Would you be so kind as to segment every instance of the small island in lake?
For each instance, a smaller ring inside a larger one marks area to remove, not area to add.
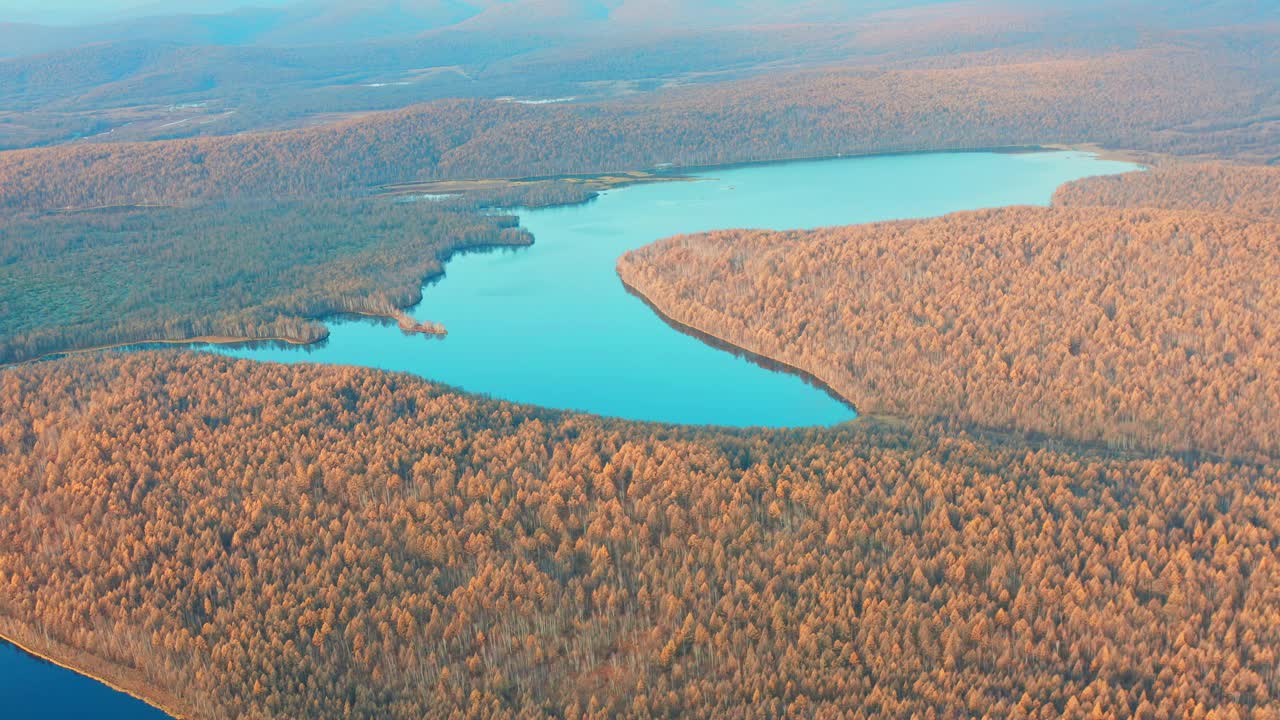
[[[448,332],[445,326],[439,322],[427,321],[418,321],[405,313],[397,313],[395,318],[400,329],[407,334],[421,334],[440,337],[446,336]]]

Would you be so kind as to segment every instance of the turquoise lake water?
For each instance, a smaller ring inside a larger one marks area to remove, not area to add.
[[[535,235],[533,247],[461,253],[447,263],[444,276],[425,288],[423,302],[409,312],[416,319],[443,322],[450,334],[443,339],[404,335],[398,328],[364,320],[332,321],[330,339],[320,346],[222,349],[235,356],[270,361],[351,364],[412,373],[471,391],[520,402],[640,420],[732,426],[829,426],[855,417],[851,408],[796,376],[767,369],[673,329],[622,286],[615,269],[617,258],[627,251],[674,234],[738,227],[787,229],[933,216],[960,210],[1018,204],[1047,204],[1058,185],[1081,177],[1127,171],[1137,167],[1076,152],[1039,152],[1022,154],[950,153],[866,157],[737,167],[696,173],[696,181],[640,185],[612,191],[585,205],[518,211],[522,225]]]
[[[795,376],[770,370],[674,330],[623,288],[614,268],[622,253],[673,234],[736,227],[783,229],[932,216],[959,210],[1015,204],[1046,204],[1059,184],[1085,176],[1131,171],[1137,167],[1073,152],[1021,154],[965,153],[889,156],[751,166],[698,173],[696,182],[643,185],[610,192],[587,205],[519,212],[522,224],[536,236],[533,247],[457,255],[447,264],[445,277],[425,288],[423,302],[410,313],[417,319],[444,322],[451,333],[445,340],[403,335],[396,327],[356,320],[332,322],[332,337],[323,346],[218,349],[231,355],[262,360],[351,364],[409,372],[469,390],[511,400],[636,419],[735,426],[803,426],[836,424],[855,416],[849,407]],[[167,716],[131,697],[0,643],[0,718],[94,718],[142,720]]]

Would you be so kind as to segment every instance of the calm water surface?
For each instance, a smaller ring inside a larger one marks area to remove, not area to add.
[[[118,692],[94,680],[30,655],[7,642],[0,641],[0,718],[16,720],[82,720],[92,718],[104,720],[164,720],[170,716],[126,694]]]
[[[424,289],[424,301],[409,313],[418,319],[443,322],[450,333],[445,340],[403,335],[397,328],[363,320],[332,321],[330,340],[321,346],[221,350],[240,357],[275,361],[347,364],[410,372],[468,390],[514,401],[642,420],[734,426],[804,426],[836,424],[855,416],[849,407],[795,376],[766,369],[672,329],[637,298],[626,292],[615,272],[616,261],[624,252],[674,234],[740,227],[786,229],[932,216],[959,210],[1017,204],[1046,204],[1059,184],[1086,176],[1129,171],[1136,167],[1073,151],[1022,154],[952,153],[870,157],[738,167],[697,173],[697,181],[643,185],[612,191],[585,205],[518,212],[522,223],[536,237],[533,247],[468,253],[449,260],[445,276]]]
[[[1137,167],[1072,152],[1013,154],[976,153],[891,156],[743,167],[698,173],[696,182],[645,185],[614,191],[587,205],[520,212],[521,222],[537,239],[532,248],[463,254],[448,262],[446,276],[425,289],[423,303],[410,313],[418,319],[444,322],[451,333],[443,340],[404,335],[396,328],[363,321],[333,322],[331,339],[321,347],[221,350],[237,356],[264,360],[349,364],[404,371],[505,399],[637,419],[742,426],[830,425],[853,418],[853,410],[795,376],[768,370],[672,329],[622,287],[615,270],[616,259],[626,251],[673,234],[737,227],[785,229],[931,216],[959,210],[1015,204],[1045,204],[1060,183],[1087,176],[1128,171]],[[93,718],[145,720],[167,716],[131,697],[0,643],[0,718]]]

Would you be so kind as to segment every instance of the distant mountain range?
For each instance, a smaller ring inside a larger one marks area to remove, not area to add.
[[[144,140],[286,128],[449,97],[614,97],[666,87],[818,65],[956,65],[1132,49],[1175,36],[1182,28],[1280,26],[1280,6],[1243,0],[1162,3],[1155,0],[1087,0],[1064,7],[1027,0],[864,0],[308,0],[267,3],[272,6],[231,8],[236,2],[182,4],[185,14],[173,14],[170,5],[138,5],[113,22],[80,26],[7,23],[0,22],[0,150],[73,141]]]
[[[411,37],[446,28],[505,32],[552,31],[562,34],[629,31],[664,32],[727,26],[790,23],[846,22],[877,12],[906,7],[937,4],[936,0],[869,0],[853,3],[836,0],[746,0],[742,2],[659,0],[305,0],[272,7],[248,6],[217,12],[200,12],[217,6],[197,3],[176,14],[169,5],[147,5],[132,9],[124,18],[76,26],[5,21],[0,11],[0,56],[12,57],[50,52],[98,42],[147,41],[186,44],[291,47]]]

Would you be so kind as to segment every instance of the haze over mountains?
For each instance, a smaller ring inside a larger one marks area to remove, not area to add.
[[[167,3],[78,3],[65,0],[33,9],[26,3],[0,3],[0,56],[14,57],[95,43],[141,40],[187,44],[251,45],[282,47],[403,38],[445,29],[525,33],[535,29],[559,33],[644,32],[677,33],[694,29],[767,24],[848,23],[880,14],[890,21],[900,11],[924,7],[936,18],[937,5],[953,5],[968,13],[980,5],[991,18],[1009,14],[1043,14],[1043,4],[1018,0],[995,2],[940,2],[936,0],[866,0],[854,3],[835,0],[747,0],[743,2],[652,0],[271,0],[183,3],[179,8]],[[1236,1],[1182,3],[1172,10],[1150,0],[1131,0],[1111,10],[1110,20],[1122,21],[1130,13],[1153,26],[1255,22],[1277,14],[1264,3]],[[1072,3],[1070,14],[1085,15],[1099,2]]]
[[[390,109],[447,97],[601,99],[776,71],[821,66],[960,66],[1130,50],[1141,46],[1202,44],[1205,34],[1246,25],[1254,35],[1229,45],[1246,50],[1280,18],[1280,9],[1249,2],[1180,3],[1170,8],[1149,0],[1109,3],[1104,14],[1091,2],[1056,8],[1019,0],[926,3],[920,0],[695,2],[616,0],[308,0],[240,7],[233,3],[183,5],[179,15],[169,6],[119,4],[110,20],[77,26],[2,22],[31,14],[0,10],[0,150],[77,141],[105,142],[226,134],[329,122],[350,114]],[[60,12],[58,19],[109,15],[100,8],[90,15]]]
[[[224,2],[184,3],[178,13],[172,4],[148,3],[109,10],[95,4],[75,8],[57,3],[42,12],[0,5],[0,17],[28,26],[46,26],[42,38],[29,39],[28,49],[42,42],[74,42],[77,38],[106,39],[164,39],[236,44],[305,45],[409,35],[452,26],[513,29],[547,25],[561,31],[598,30],[605,26],[660,29],[782,22],[839,22],[887,9],[933,4],[928,0],[870,0],[858,3],[817,0],[677,2],[670,0],[404,0],[260,0],[256,2]],[[7,46],[0,52],[9,55],[22,54],[23,47]]]

